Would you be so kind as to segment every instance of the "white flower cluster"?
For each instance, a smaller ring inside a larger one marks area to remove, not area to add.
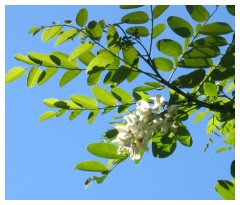
[[[118,153],[128,151],[132,160],[137,160],[141,158],[140,150],[148,151],[148,142],[152,137],[154,132],[160,132],[163,136],[171,132],[176,132],[177,127],[174,123],[173,116],[177,109],[176,106],[171,105],[167,109],[165,114],[160,117],[159,113],[163,111],[163,105],[165,104],[165,100],[162,96],[158,95],[149,99],[153,102],[153,106],[150,106],[147,102],[143,100],[139,100],[136,104],[136,112],[133,114],[129,114],[123,118],[126,120],[126,124],[114,126],[119,132],[116,138],[112,142],[119,146]]]

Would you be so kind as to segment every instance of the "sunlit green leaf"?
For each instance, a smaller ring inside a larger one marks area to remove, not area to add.
[[[97,101],[92,98],[86,96],[80,95],[71,95],[70,98],[73,102],[80,105],[84,108],[89,110],[93,110],[98,109],[98,105]]]
[[[134,12],[127,14],[121,18],[121,21],[125,23],[132,24],[140,24],[148,22],[149,19],[148,14],[142,11],[138,11]]]
[[[38,121],[43,121],[51,118],[55,116],[56,116],[57,113],[54,111],[47,111],[45,112],[39,117]]]
[[[157,37],[166,29],[166,25],[164,24],[157,24],[157,25],[153,27],[152,39],[156,38]]]
[[[81,8],[77,14],[76,19],[77,26],[78,25],[82,27],[85,25],[88,19],[88,12],[86,8],[82,8],[82,10]]]
[[[28,31],[28,33],[32,33],[38,31],[42,30],[41,29],[41,28],[34,26],[32,26]]]
[[[36,67],[33,68],[32,67],[28,74],[27,79],[27,87],[30,88],[31,88],[37,83],[40,76],[42,72],[40,68]]]
[[[73,38],[78,32],[76,29],[70,29],[65,31],[58,37],[59,38],[55,41],[54,46],[57,46]]]
[[[173,40],[169,39],[162,39],[158,41],[156,45],[158,50],[165,54],[169,56],[176,57],[180,56],[182,53],[182,46],[177,42]]]
[[[93,59],[94,57],[95,59],[95,56],[92,52],[88,51],[90,52],[86,52],[82,54],[79,56],[78,57],[79,60],[84,64],[88,66],[89,64]]]
[[[54,67],[48,67],[43,71],[42,72],[38,79],[38,82],[37,82],[39,86],[43,84],[51,78],[58,70],[58,68]]]
[[[98,161],[83,161],[85,162],[81,162],[76,165],[75,168],[76,169],[84,171],[102,172],[107,171],[108,171],[107,167],[102,163]]]
[[[110,51],[114,53],[118,53],[120,50],[120,48],[118,44],[120,39],[119,36],[119,35],[114,25],[110,25],[108,28],[107,39],[107,44]]]
[[[131,82],[135,80],[140,74],[140,72],[138,70],[134,69],[132,69],[132,71],[127,77],[127,82]]]
[[[172,61],[169,60],[169,59],[161,57],[157,57],[159,58],[154,58],[153,60],[154,64],[158,69],[162,71],[167,72],[171,71],[173,69],[173,65]]]
[[[233,31],[230,25],[224,22],[213,22],[215,23],[210,23],[203,26],[199,31],[200,34],[207,35],[222,35],[230,33]]]
[[[186,58],[190,59],[194,58],[192,59],[196,59],[213,58],[219,56],[221,53],[219,48],[217,47],[195,47],[186,52],[185,53],[183,56],[186,60]]]
[[[24,75],[26,71],[26,69],[21,67],[15,67],[11,69],[6,73],[5,78],[5,83],[8,83],[14,81]]]
[[[154,87],[147,85],[145,86],[139,86],[134,88],[133,90],[136,91],[146,91],[154,89]]]
[[[52,26],[54,27],[45,28],[42,34],[42,41],[45,42],[46,42],[57,36],[61,31],[62,30],[62,26]]]
[[[116,100],[113,96],[113,95],[108,92],[108,91],[103,88],[99,86],[95,86],[93,87],[92,88],[92,92],[93,94],[97,99],[98,100],[102,103],[108,106],[112,106],[116,105]]]
[[[183,19],[179,17],[175,16],[169,16],[167,20],[168,24],[173,31],[178,35],[184,38],[188,38],[192,36],[194,32],[194,31],[190,23]]]
[[[178,67],[191,68],[208,68],[212,66],[213,64],[213,62],[211,58],[207,59],[184,59],[178,62],[177,61],[177,65]]]
[[[219,148],[216,150],[216,153],[220,153],[227,150],[231,150],[233,148],[228,146],[224,146]]]
[[[215,184],[215,188],[218,193],[223,199],[228,200],[235,200],[235,187],[234,183],[231,182],[227,180],[217,180],[219,181]]]
[[[134,91],[132,95],[133,95],[133,96],[136,101],[141,100],[143,100],[148,101],[150,97],[150,95],[143,91]]]
[[[61,87],[65,85],[71,81],[73,79],[78,76],[81,72],[81,70],[69,70],[65,72],[61,78],[59,82],[59,86]]]
[[[91,124],[92,124],[95,119],[96,118],[98,113],[99,113],[99,110],[93,110],[89,113],[88,118],[88,123]]]
[[[30,65],[35,65],[36,63],[32,61],[27,57],[29,56],[25,56],[21,54],[15,54],[14,57],[16,60],[26,63]]]
[[[44,99],[43,102],[44,104],[51,108],[56,108],[56,106],[54,104],[59,101],[58,99],[54,98],[46,98],[48,99]]]
[[[131,73],[131,69],[125,66],[121,66],[115,71],[117,72],[114,72],[110,80],[111,84],[115,86],[119,85],[122,82],[127,79],[127,78],[130,74]]]
[[[194,119],[194,124],[195,124],[206,116],[207,116],[208,113],[209,115],[210,110],[208,109],[204,112],[198,112],[198,113]]]
[[[103,158],[112,159],[118,159],[122,158],[122,155],[118,154],[118,146],[109,143],[99,142],[95,142],[97,143],[93,143],[87,146],[87,150],[92,154],[99,157]]]
[[[159,17],[169,6],[167,5],[158,5],[154,7],[153,12],[153,18],[155,19]]]
[[[191,47],[209,47],[224,46],[228,44],[225,38],[224,38],[220,36],[207,36],[203,38],[201,38],[195,41],[190,44]]]
[[[226,5],[226,8],[229,13],[233,16],[235,16],[235,5]]]
[[[77,68],[77,64],[76,60],[73,60],[69,61],[69,56],[61,52],[52,52],[50,55],[51,60],[56,64],[61,67],[64,68],[71,69],[75,69]]]
[[[207,20],[210,16],[209,12],[207,10],[204,6],[200,5],[186,5],[186,8],[188,12],[192,18],[193,19],[198,22],[203,22]]]
[[[28,55],[29,58],[34,62],[40,65],[50,67],[48,66],[53,67],[55,67],[56,66],[54,62],[51,60],[49,55],[48,54],[33,52],[29,52]]]
[[[122,9],[132,9],[141,7],[144,5],[120,5],[119,7]]]
[[[124,90],[118,87],[115,87],[111,89],[111,91],[114,97],[119,101],[124,104],[131,104],[132,102],[132,95],[127,92]]]
[[[72,52],[69,57],[69,61],[73,60],[78,57],[90,51],[94,46],[94,44],[93,43],[89,41],[86,41],[82,43],[77,46]]]
[[[88,23],[87,29],[86,31],[90,37],[96,40],[100,40],[102,36],[103,32],[103,29],[101,25],[95,21],[92,21]]]
[[[132,27],[128,27],[130,28],[126,29],[126,33],[127,33],[134,36],[141,37],[147,37],[149,34],[148,28],[143,26],[136,26]]]
[[[96,84],[99,83],[101,75],[101,74],[103,70],[102,68],[98,68],[93,70],[89,73],[88,79],[87,77],[87,82],[88,86],[91,86]]]
[[[133,66],[137,64],[138,62],[138,54],[137,50],[133,47],[127,47],[127,48],[123,50],[123,56],[124,62],[128,65]]]
[[[185,126],[180,126],[177,128],[177,132],[175,134],[176,137],[179,142],[184,145],[188,147],[190,147],[192,144],[192,138],[189,132]]]
[[[83,110],[74,110],[76,111],[72,111],[69,116],[69,120],[73,120],[74,119],[83,112],[81,111]]]
[[[93,59],[88,66],[86,71],[87,73],[91,72],[94,68],[94,67],[101,68],[106,68],[106,67],[114,62],[114,57],[112,53],[105,51],[107,52],[102,52]]]
[[[205,82],[203,85],[204,90],[207,95],[212,96],[216,96],[218,91],[217,86],[214,84],[210,82]]]

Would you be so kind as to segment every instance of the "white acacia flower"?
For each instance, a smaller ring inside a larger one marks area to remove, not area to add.
[[[150,99],[154,104],[151,108],[154,110],[161,110],[164,104],[165,104],[165,100],[161,95],[157,95],[157,96],[150,98]]]
[[[146,122],[149,120],[149,117],[152,112],[152,110],[148,103],[149,102],[147,102],[144,100],[139,100],[136,104],[137,106],[136,110],[137,108],[136,114],[140,117],[140,121],[143,120]]]

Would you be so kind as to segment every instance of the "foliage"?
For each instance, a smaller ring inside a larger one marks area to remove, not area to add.
[[[159,23],[159,17],[168,10],[169,6],[149,6],[151,11],[147,12],[139,5],[121,5],[120,9],[130,10],[121,19],[120,23],[108,24],[104,20],[98,21],[88,19],[88,11],[84,7],[76,14],[75,25],[68,19],[62,24],[54,22],[50,25],[30,28],[28,32],[34,36],[41,32],[41,40],[45,42],[56,39],[54,45],[57,46],[72,40],[80,41],[77,47],[69,54],[56,51],[49,54],[34,52],[29,52],[26,56],[22,54],[15,54],[15,59],[27,64],[27,68],[15,67],[8,71],[5,78],[6,83],[12,82],[27,73],[27,87],[31,88],[36,85],[41,85],[45,83],[60,70],[66,70],[59,82],[60,87],[64,86],[84,71],[87,75],[87,82],[92,90],[92,97],[76,94],[71,95],[69,100],[60,100],[53,98],[46,99],[42,102],[52,110],[44,112],[39,118],[39,122],[54,117],[59,117],[70,111],[69,119],[73,120],[83,112],[88,112],[88,123],[91,124],[100,113],[105,114],[117,108],[117,117],[111,122],[112,128],[104,133],[104,141],[90,144],[86,149],[92,154],[98,157],[108,159],[108,164],[91,160],[78,163],[74,168],[80,170],[101,173],[100,177],[94,176],[86,180],[86,188],[92,182],[102,183],[115,167],[130,157],[137,163],[148,149],[148,141],[151,145],[153,157],[164,158],[173,154],[179,143],[190,148],[193,142],[190,132],[183,122],[191,115],[195,114],[194,124],[209,115],[208,123],[206,130],[211,143],[213,134],[225,137],[223,141],[226,145],[217,149],[217,153],[227,150],[234,150],[235,144],[235,31],[228,23],[210,21],[219,8],[217,5],[211,14],[206,7],[199,5],[186,5],[186,11],[195,23],[190,22],[179,16],[167,16],[167,24]],[[215,185],[217,192],[225,199],[235,199],[234,178],[232,181],[220,180]],[[140,75],[148,77],[151,81],[133,88],[131,92],[125,90],[120,87],[123,82],[133,82]],[[159,94],[154,99],[149,94],[153,92],[158,93],[163,90],[169,91],[169,99],[165,101]],[[160,38],[167,28],[175,35],[177,39]],[[235,6],[225,6],[230,15],[235,15]],[[232,163],[230,171],[235,179],[235,172]],[[141,127],[134,133],[135,137],[133,140],[133,133],[136,126]],[[143,145],[144,133],[149,135]],[[179,74],[174,80],[173,77],[178,70]],[[173,113],[171,105],[175,107],[177,111]],[[136,136],[140,129],[142,137]],[[124,129],[129,129],[122,138]],[[156,126],[151,131],[147,130],[152,126]],[[144,39],[148,39],[150,43],[145,43]],[[128,144],[127,139],[130,139],[132,144]],[[104,74],[103,82],[99,81]],[[138,114],[134,114],[135,106]],[[169,74],[168,80],[164,75]],[[187,73],[183,73],[184,68]],[[205,149],[209,147],[209,142]],[[83,64],[86,68],[82,69]]]

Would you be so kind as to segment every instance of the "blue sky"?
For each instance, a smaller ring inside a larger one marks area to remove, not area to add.
[[[93,184],[87,190],[83,189],[85,180],[93,175],[92,173],[78,171],[73,169],[78,162],[90,159],[98,159],[86,152],[86,146],[90,143],[101,140],[101,134],[109,128],[108,122],[114,117],[114,113],[98,117],[92,125],[87,125],[87,114],[82,114],[73,121],[68,121],[68,115],[42,122],[37,121],[39,115],[49,109],[41,101],[48,98],[68,99],[71,94],[91,95],[91,89],[87,86],[85,76],[81,75],[61,89],[57,86],[62,73],[53,77],[49,82],[40,87],[35,86],[29,90],[26,86],[26,76],[5,86],[6,109],[5,168],[6,175],[5,192],[6,199],[32,199],[36,200],[43,199],[74,199],[78,200],[87,199],[146,199],[150,200],[171,199],[220,199],[214,189],[215,182],[219,179],[230,179],[229,166],[235,154],[231,151],[215,154],[216,149],[222,145],[220,137],[213,137],[215,143],[211,145],[207,152],[202,151],[210,138],[206,135],[206,121],[200,121],[197,125],[192,124],[194,118],[190,118],[186,124],[193,138],[193,145],[190,149],[179,144],[174,154],[167,159],[158,159],[153,157],[150,152],[144,156],[141,162],[138,166],[130,159],[116,168],[101,185]],[[26,55],[31,51],[47,53],[58,51],[69,53],[77,46],[77,41],[67,43],[57,47],[53,47],[54,41],[50,41],[46,43],[41,42],[40,35],[33,37],[26,32],[31,26],[48,25],[53,21],[63,22],[66,18],[74,20],[79,9],[87,7],[90,20],[98,20],[105,19],[106,23],[118,23],[123,15],[132,11],[126,10],[121,10],[116,6],[6,6],[6,25],[5,29],[6,35],[6,47],[5,56],[6,72],[11,68],[22,64],[13,58],[14,54],[20,53]],[[181,17],[191,21],[187,13],[180,12],[186,8],[172,6],[158,20],[166,24],[166,16],[182,14]],[[226,13],[226,9],[223,6],[211,21],[226,21],[234,27],[234,18]],[[141,78],[132,84],[125,83],[121,87],[130,91],[134,86],[143,84],[145,78]],[[173,39],[180,39],[173,33],[166,31],[166,36]],[[209,12],[213,11],[214,7],[209,7]],[[163,93],[164,97],[168,98],[167,93]]]

